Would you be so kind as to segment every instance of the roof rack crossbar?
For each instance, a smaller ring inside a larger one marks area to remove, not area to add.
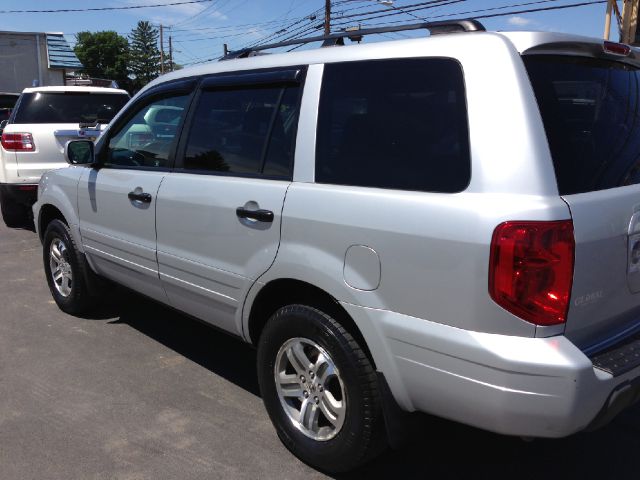
[[[323,46],[329,46],[340,45],[344,38],[360,38],[367,35],[424,29],[429,30],[432,35],[444,33],[486,31],[485,27],[477,20],[469,19],[464,19],[460,20],[453,20],[418,23],[394,26],[352,30],[321,36],[308,37],[299,39],[294,39],[277,43],[261,45],[230,52],[220,60],[225,60],[248,57],[257,52],[277,48],[304,44],[318,42],[323,42]]]

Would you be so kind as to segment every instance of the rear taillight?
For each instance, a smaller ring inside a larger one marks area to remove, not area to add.
[[[538,222],[515,221],[503,223],[496,228],[492,237],[489,272],[489,292],[494,301],[511,313],[531,323],[544,326],[564,323],[566,319],[573,277],[575,243],[572,221],[560,221]]]
[[[6,150],[15,151],[34,151],[35,147],[31,133],[3,133],[1,140],[2,147]]]

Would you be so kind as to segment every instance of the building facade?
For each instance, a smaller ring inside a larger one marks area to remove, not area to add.
[[[33,86],[60,86],[65,84],[65,78],[68,73],[82,68],[82,65],[61,33],[17,32],[1,31],[0,36],[0,92],[20,92],[25,88]]]

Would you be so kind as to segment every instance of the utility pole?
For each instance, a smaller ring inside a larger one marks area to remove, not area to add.
[[[324,33],[325,35],[329,35],[331,30],[330,24],[331,20],[330,21],[331,13],[331,0],[325,0],[325,16],[324,29]]]
[[[608,0],[607,5],[605,17],[604,37],[605,41],[610,39],[611,19],[611,15],[613,7],[615,0]],[[616,10],[617,8],[617,3],[616,5]]]
[[[164,46],[163,39],[163,26],[161,23],[160,28],[160,66],[161,74],[164,74],[164,54],[163,50]]]
[[[622,22],[621,43],[633,44],[635,41],[636,32],[638,20],[638,8],[640,0],[624,0],[622,14]]]
[[[638,21],[638,16],[640,0],[623,0],[623,7],[621,13],[618,7],[617,0],[608,0],[605,17],[604,39],[609,41],[611,29],[612,18],[615,18],[617,23],[620,28],[620,43],[635,44],[636,33]]]
[[[170,34],[169,39],[169,65],[170,71],[173,71],[174,70],[173,63],[173,58],[172,41],[172,37]]]

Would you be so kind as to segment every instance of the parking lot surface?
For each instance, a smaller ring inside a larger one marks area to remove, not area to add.
[[[299,462],[281,445],[262,405],[257,385],[254,350],[237,340],[134,294],[118,289],[110,293],[108,301],[85,319],[62,314],[51,299],[42,270],[41,246],[34,232],[8,229],[0,226],[0,479],[188,479],[243,478],[314,479],[327,477]],[[637,477],[640,464],[640,409],[635,407],[598,432],[576,435],[568,439],[527,442],[484,432],[442,420],[425,418],[423,432],[401,451],[389,451],[359,471],[341,478],[594,478]]]

